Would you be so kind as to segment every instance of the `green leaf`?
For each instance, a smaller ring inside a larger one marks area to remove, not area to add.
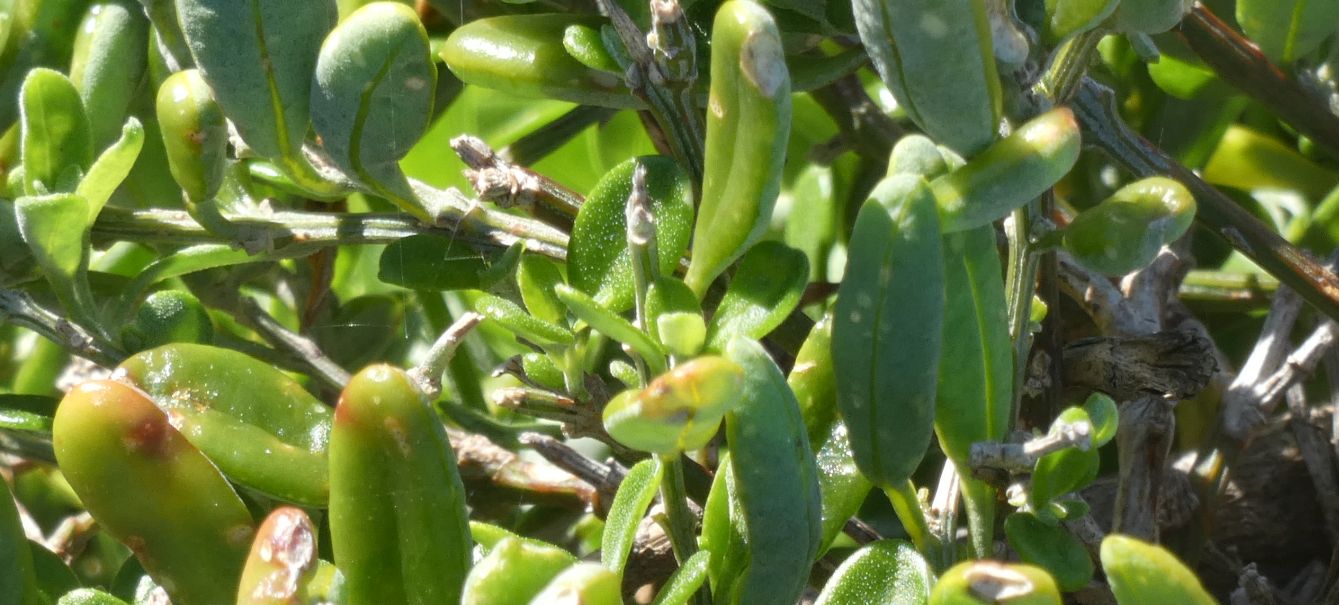
[[[1071,447],[1044,456],[1037,461],[1034,467],[1029,494],[1030,507],[1035,511],[1045,510],[1048,503],[1059,497],[1083,487],[1096,478],[1100,464],[1100,458],[1096,447],[1091,447],[1086,451]],[[1062,412],[1053,424],[1052,431],[1061,423],[1091,422],[1083,409],[1071,407]]]
[[[660,318],[670,314],[685,315],[695,315],[701,327],[705,343],[706,324],[703,319],[701,306],[693,292],[681,281],[674,277],[663,274],[648,287],[646,299],[646,314],[649,320],[647,330],[653,339],[664,344],[667,339],[675,339],[683,335],[662,334],[659,326]],[[681,318],[673,321],[686,321]]]
[[[1216,605],[1217,601],[1205,591],[1196,575],[1172,554],[1160,546],[1146,543],[1128,536],[1113,534],[1103,540],[1100,551],[1102,566],[1115,597],[1120,605],[1133,605],[1145,603],[1177,603],[1189,605]]]
[[[597,331],[614,340],[627,345],[641,357],[653,374],[661,374],[666,370],[665,351],[643,331],[622,317],[611,311],[583,292],[564,284],[558,284],[555,289],[555,293],[574,315]]]
[[[1045,0],[1045,6],[1048,19],[1048,34],[1052,40],[1058,41],[1068,37],[1097,27],[1116,10],[1119,0]]]
[[[500,249],[496,254],[489,254],[453,238],[432,234],[420,234],[397,240],[386,247],[380,255],[377,278],[383,282],[411,289],[432,291],[478,289],[485,290],[492,288],[499,281],[494,267],[503,259]]]
[[[881,488],[904,483],[923,458],[932,437],[936,388],[945,304],[942,246],[933,198],[921,177],[899,174],[880,183],[860,210],[850,239],[847,266],[834,309],[832,345],[839,408],[850,432],[851,447],[861,471]]]
[[[20,197],[15,203],[18,226],[24,240],[32,251],[33,257],[65,308],[83,322],[96,325],[96,315],[87,279],[87,269],[89,250],[89,212],[86,200],[77,194],[62,194],[31,197]]]
[[[337,14],[335,3],[328,0],[297,0],[278,2],[255,0],[176,0],[178,19],[196,63],[211,87],[220,105],[248,146],[263,157],[296,157],[309,129],[311,83],[322,41],[335,25]]]
[[[129,314],[144,293],[155,284],[163,280],[204,270],[262,260],[252,256],[244,250],[221,244],[201,244],[181,249],[173,253],[161,257],[139,272],[117,300],[110,315],[115,318],[124,318]]]
[[[608,403],[603,410],[603,425],[611,437],[629,448],[670,456],[704,447],[717,433],[723,416],[737,401],[744,378],[740,366],[720,356],[703,356],[678,365],[668,372],[655,378],[645,389],[624,392]]]
[[[77,194],[84,197],[87,202],[89,212],[88,223],[92,223],[115,191],[128,177],[138,158],[144,143],[145,131],[139,120],[131,116],[123,127],[120,138],[106,148],[92,165],[76,189]]]
[[[663,470],[662,466],[652,458],[638,463],[630,469],[620,485],[607,515],[603,532],[601,552],[601,563],[616,573],[622,574],[634,541],[637,528],[658,491]]]
[[[171,414],[186,438],[232,480],[278,499],[318,507],[327,501],[329,491],[326,456],[331,420],[331,410],[305,391],[300,384],[270,365],[233,350],[191,343],[176,343],[137,353],[118,366],[125,379],[150,396],[158,407]]]
[[[125,543],[135,544],[135,554],[158,583],[165,587],[173,602],[207,605],[231,605],[255,525],[245,505],[214,464],[184,438],[165,414],[138,389],[113,380],[85,382],[71,390],[62,401],[55,416],[54,439],[58,463],[63,475],[102,530]]]
[[[693,218],[693,199],[692,184],[687,174],[672,159],[659,156],[644,156],[625,161],[604,175],[588,195],[573,224],[568,256],[568,270],[571,285],[585,292],[613,311],[622,311],[632,307],[634,300],[631,254],[627,242],[627,204],[635,171],[640,167],[646,171],[647,192],[655,225],[659,269],[662,275],[671,275],[689,244]]]
[[[576,563],[576,558],[562,549],[534,541],[511,537],[507,537],[498,542],[485,557],[472,567],[465,582],[461,605],[527,605],[533,597],[541,592],[548,583],[565,569]]]
[[[156,111],[169,170],[189,202],[201,203],[214,198],[223,183],[228,143],[228,125],[210,87],[198,70],[190,69],[171,74],[160,86],[156,100]]]
[[[284,506],[272,511],[258,529],[244,567],[237,591],[237,605],[291,605],[315,596],[308,593],[308,586],[318,571],[317,531],[310,518],[300,509]]]
[[[1186,188],[1177,181],[1164,177],[1150,177],[1126,185],[1098,204],[1078,214],[1062,232],[1062,245],[1083,265],[1095,271],[1112,276],[1120,276],[1149,265],[1163,245],[1172,243],[1188,230],[1193,220],[1196,208],[1195,199]]]
[[[848,557],[833,573],[814,605],[923,605],[928,602],[934,580],[931,568],[911,544],[900,540],[880,540],[866,545]]]
[[[983,441],[1003,441],[1012,416],[1013,378],[1013,350],[1008,328],[1004,287],[994,229],[988,226],[948,235],[944,239],[945,307],[935,409],[935,430],[942,448],[958,469],[970,469],[970,449],[973,443]],[[962,486],[974,548],[978,557],[990,556],[993,540],[996,494],[992,486],[964,475]]]
[[[769,224],[781,183],[791,118],[790,80],[776,23],[764,8],[752,0],[733,0],[722,5],[715,16],[711,41],[711,82],[705,131],[705,163],[700,206],[693,233],[694,249],[685,281],[701,299],[712,282],[763,235]]]
[[[637,108],[641,104],[628,90],[621,75],[589,67],[569,53],[564,44],[565,31],[571,26],[578,25],[597,28],[606,23],[604,19],[563,14],[535,14],[498,16],[474,20],[454,30],[440,50],[440,55],[450,70],[464,82],[522,97],[558,99],[577,103],[620,108]]]
[[[133,0],[105,0],[93,4],[85,14],[75,40],[69,74],[87,109],[94,148],[101,149],[114,140],[118,129],[126,119],[130,103],[144,81],[147,63],[149,22],[141,5]]]
[[[334,556],[344,574],[350,603],[458,603],[471,565],[471,547],[465,489],[458,472],[455,455],[441,421],[407,372],[385,365],[373,365],[355,375],[342,392],[329,438],[330,490],[329,525]],[[500,545],[490,556],[504,550]]]
[[[437,76],[425,29],[412,8],[395,2],[373,2],[354,12],[336,27],[321,47],[311,91],[312,124],[330,158],[345,172],[371,187],[379,194],[400,204],[399,195],[414,196],[397,163],[427,131],[433,110]]]
[[[742,258],[725,294],[712,317],[708,330],[707,347],[719,351],[736,335],[760,340],[782,323],[798,305],[808,281],[809,270],[806,255],[779,242],[762,242],[750,249]]]
[[[557,264],[545,257],[535,254],[522,254],[516,273],[517,285],[527,310],[537,318],[557,324],[566,322],[567,310],[554,291],[558,285],[565,282],[561,270]],[[572,251],[569,246],[569,258]]]
[[[861,38],[882,80],[907,114],[927,135],[966,156],[973,156],[996,138],[1003,107],[1003,97],[995,63],[990,23],[983,0],[858,0],[853,3],[856,24]],[[901,18],[913,14],[917,18]]]
[[[129,352],[135,352],[175,342],[211,344],[214,332],[213,325],[206,309],[194,295],[181,290],[165,290],[151,294],[138,309],[132,321],[123,326],[120,332],[124,349]]]
[[[88,119],[78,92],[66,76],[50,69],[40,68],[31,71],[25,80],[20,95],[24,192],[28,195],[73,191],[79,180],[88,170],[93,160],[93,149]]]
[[[550,581],[548,585],[530,601],[530,605],[549,605],[557,603],[576,603],[582,605],[622,605],[621,592],[621,579],[619,575],[598,564],[580,562],[570,566]]]
[[[732,595],[736,594],[741,576],[750,564],[752,552],[746,545],[745,518],[738,495],[736,472],[731,461],[731,455],[728,451],[721,458],[703,510],[703,522],[699,541],[703,552],[709,552],[708,573],[713,596],[720,602],[732,603]]]
[[[730,450],[740,517],[731,520],[743,525],[748,556],[747,566],[723,602],[732,603],[790,603],[798,598],[806,585],[809,569],[818,554],[822,531],[822,514],[816,462],[797,402],[775,362],[758,342],[738,337],[727,346],[726,356],[744,368],[745,380],[743,390],[732,410],[726,414],[726,434]]]
[[[561,326],[534,317],[513,302],[496,296],[486,294],[480,296],[475,303],[475,310],[517,335],[533,341],[538,344],[552,344],[567,345],[575,342],[571,332]]]
[[[708,578],[708,567],[712,554],[704,550],[700,550],[679,566],[662,587],[651,605],[686,605],[698,591]]]
[[[55,605],[127,605],[124,601],[106,592],[92,588],[80,588],[62,595]]]
[[[45,600],[38,587],[32,557],[32,553],[25,535],[15,501],[6,481],[0,480],[0,594],[8,595],[16,605],[41,605]],[[0,409],[0,423],[5,418],[6,412]]]
[[[1236,4],[1236,19],[1245,33],[1271,60],[1283,64],[1288,64],[1311,53],[1336,31],[1335,23],[1339,20],[1339,3],[1332,0],[1239,0]]]
[[[1093,577],[1094,569],[1093,562],[1083,544],[1065,528],[1055,522],[1047,523],[1033,513],[1020,512],[1009,515],[1005,520],[1004,530],[1010,544],[1024,562],[1046,569],[1052,575],[1061,591],[1072,592],[1085,587]]]
[[[1119,422],[1119,414],[1117,405],[1111,397],[1101,392],[1095,392],[1083,403],[1083,408],[1088,415],[1092,425],[1092,447],[1097,448],[1102,446],[1109,442],[1116,434]]]

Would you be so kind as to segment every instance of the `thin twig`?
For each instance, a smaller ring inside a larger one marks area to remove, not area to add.
[[[1003,443],[990,441],[974,443],[971,448],[970,465],[973,472],[983,469],[998,469],[1017,474],[1030,472],[1039,459],[1048,454],[1073,447],[1086,452],[1091,447],[1092,429],[1091,425],[1087,420],[1073,423],[1065,422],[1058,423],[1045,435],[1031,439],[1023,443]]]
[[[484,319],[480,313],[469,312],[464,314],[458,319],[440,336],[420,363],[409,371],[410,377],[416,381],[429,401],[435,400],[441,393],[442,387],[441,378],[454,353],[468,333]]]
[[[39,305],[26,293],[9,289],[0,289],[0,325],[8,323],[29,329],[61,346],[73,354],[105,367],[114,367],[126,357],[125,353],[113,348],[82,327]]]
[[[1311,421],[1311,414],[1306,401],[1305,389],[1300,384],[1289,387],[1286,397],[1290,414],[1289,427],[1296,440],[1298,449],[1310,475],[1325,522],[1325,528],[1331,547],[1339,544],[1339,483],[1336,479],[1336,470],[1333,452],[1323,436],[1323,431]]]
[[[1216,15],[1202,2],[1196,2],[1175,31],[1179,36],[1214,72],[1216,76],[1259,102],[1272,113],[1333,155],[1339,156],[1339,118],[1319,99],[1304,88],[1298,81],[1272,62],[1250,41]]]
[[[462,135],[450,140],[451,147],[467,166],[465,174],[480,199],[497,203],[501,207],[519,206],[523,208],[541,207],[564,219],[568,228],[584,201],[580,195],[546,176],[513,162],[496,152],[481,139],[467,135]]]

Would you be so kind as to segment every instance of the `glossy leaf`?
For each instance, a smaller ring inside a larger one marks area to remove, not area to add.
[[[142,84],[146,73],[149,23],[142,6],[133,0],[105,0],[91,5],[79,26],[69,71],[70,79],[78,90],[88,113],[94,149],[102,149],[116,138],[118,129],[125,120],[132,100]]]
[[[255,529],[246,507],[214,465],[173,427],[167,415],[138,390],[114,381],[86,382],[70,391],[57,409],[53,434],[57,458],[64,476],[101,528],[122,542],[133,545],[136,556],[157,582],[164,586],[174,602],[197,604],[232,604],[246,552]]]
[[[236,0],[176,0],[178,19],[195,61],[222,108],[248,146],[264,157],[295,156],[302,145],[309,127],[311,83],[322,41],[334,26],[338,14],[333,0],[296,0],[281,2],[240,2]]]
[[[592,563],[576,563],[559,574],[538,594],[531,599],[530,605],[547,605],[561,603],[573,603],[581,605],[622,605],[620,576],[603,566]]]
[[[663,469],[656,461],[648,459],[640,462],[632,467],[622,481],[606,516],[601,549],[601,563],[616,573],[622,574],[632,547],[638,526],[658,492]]]
[[[605,47],[602,36],[598,27],[582,23],[568,25],[563,31],[562,38],[563,47],[571,56],[583,65],[592,69],[618,74],[621,70],[617,62]]]
[[[932,436],[936,387],[945,302],[941,236],[932,198],[921,177],[899,175],[880,182],[860,211],[850,238],[847,266],[834,310],[832,345],[839,408],[850,433],[851,446],[861,471],[880,487],[903,484],[920,463]]]
[[[651,372],[658,374],[666,369],[663,350],[643,331],[625,319],[609,310],[581,291],[564,284],[558,284],[554,289],[558,297],[576,317],[590,325],[595,330],[616,341],[626,344],[647,363]]]
[[[1085,587],[1093,577],[1094,567],[1091,559],[1083,544],[1065,528],[1055,522],[1047,523],[1032,513],[1020,512],[1009,515],[1004,524],[1004,530],[1010,545],[1024,562],[1040,567],[1048,571],[1062,591],[1071,592]]]
[[[781,324],[798,305],[808,281],[809,269],[807,259],[803,253],[778,242],[762,242],[752,248],[743,256],[726,292],[714,313],[708,329],[707,347],[719,351],[736,335],[760,340]]]
[[[777,26],[769,13],[753,0],[731,0],[722,4],[715,17],[711,40],[711,85],[709,89],[705,147],[705,166],[701,197],[693,234],[694,248],[685,281],[701,299],[711,282],[760,238],[769,224],[781,183],[791,115],[790,81]]]
[[[413,8],[394,2],[373,2],[356,11],[341,22],[322,44],[311,87],[311,123],[329,157],[345,172],[394,202],[398,199],[381,191],[384,187],[398,195],[413,195],[397,163],[426,132],[432,115],[437,77],[425,30]]]
[[[931,186],[938,203],[942,230],[947,233],[983,226],[1003,217],[1012,210],[1035,198],[1054,185],[1069,172],[1077,160],[1080,148],[1080,130],[1071,110],[1061,107],[1051,110],[1023,124],[1007,137],[996,142],[971,158],[966,165],[932,181]]]
[[[196,344],[176,343],[135,354],[118,366],[122,376],[144,390],[161,409],[172,414],[182,434],[232,480],[282,500],[315,506],[326,503],[329,489],[326,456],[331,420],[331,410],[306,392],[301,385],[269,364],[232,350]]]
[[[341,395],[330,437],[330,524],[333,553],[345,577],[349,603],[453,603],[459,601],[471,561],[471,539],[467,523],[465,492],[443,424],[425,400],[421,391],[405,372],[385,365],[374,365],[353,376]]]
[[[924,605],[928,601],[934,580],[931,568],[911,544],[898,540],[880,540],[864,546],[851,555],[835,570],[817,599],[814,605]]]
[[[1181,183],[1165,177],[1149,177],[1124,186],[1104,201],[1080,213],[1063,231],[1063,246],[1084,266],[1107,275],[1120,276],[1148,265],[1163,246],[1177,240],[1190,228],[1197,207],[1193,196]]]
[[[689,602],[707,580],[708,574],[708,565],[712,554],[704,550],[700,550],[686,561],[682,563],[662,586],[652,605],[684,605]]]
[[[245,565],[237,591],[237,605],[296,605],[307,601],[307,585],[317,573],[317,530],[306,514],[299,509],[288,507],[280,507],[271,512],[258,529]]]
[[[929,605],[1061,605],[1062,601],[1054,580],[1042,569],[1029,565],[980,560],[962,562],[943,573],[931,592]]]
[[[81,177],[86,173],[93,161],[93,147],[88,119],[78,91],[65,75],[49,69],[39,68],[31,71],[25,80],[20,94],[23,177],[24,192],[28,195],[73,191]]]
[[[735,363],[722,357],[706,356],[682,363],[654,380],[640,391],[628,391],[616,397],[606,405],[603,414],[603,425],[612,438],[631,448],[663,455],[675,455],[704,447],[717,432],[723,417],[739,397],[744,378],[742,369]]]
[[[156,114],[159,124],[171,174],[182,189],[187,199],[198,203],[214,198],[223,183],[228,137],[228,127],[223,113],[209,85],[198,70],[185,70],[171,75],[160,86],[156,102]]]
[[[943,257],[946,301],[935,408],[935,430],[941,446],[958,469],[970,469],[970,446],[978,441],[1004,441],[1012,415],[1013,381],[1013,346],[1009,335],[1004,287],[994,228],[982,227],[945,236]],[[962,479],[962,491],[975,552],[978,557],[988,556],[992,551],[996,495],[994,487],[965,475]]]
[[[498,542],[485,557],[471,568],[464,586],[462,605],[526,605],[543,590],[545,586],[567,568],[576,563],[576,558],[565,551],[553,546],[514,537],[507,537]]]
[[[659,326],[660,318],[668,314],[696,315],[701,326],[705,343],[706,324],[702,317],[702,308],[693,292],[679,279],[667,275],[663,275],[648,287],[646,303],[646,314],[649,319],[647,331],[652,338],[668,346],[665,338],[676,339],[674,334],[661,334]]]
[[[555,344],[566,345],[575,341],[571,332],[555,324],[533,317],[513,302],[491,295],[483,295],[478,298],[475,304],[475,310],[519,336],[540,344]]]
[[[557,99],[579,103],[609,107],[630,108],[641,105],[624,84],[621,75],[587,66],[570,54],[564,45],[565,31],[572,26],[600,27],[602,19],[555,14],[498,16],[474,20],[454,30],[440,50],[440,55],[450,70],[464,82],[496,90],[509,95]]]
[[[1002,93],[995,64],[991,31],[985,0],[857,0],[853,5],[856,24],[862,40],[881,78],[910,117],[933,139],[942,142],[965,156],[973,156],[996,138],[1002,111]],[[902,15],[917,15],[914,19]]]
[[[1189,605],[1216,605],[1216,600],[1207,593],[1194,573],[1172,554],[1160,546],[1146,543],[1131,537],[1112,533],[1102,541],[1100,557],[1103,569],[1118,603],[1122,605],[1131,605],[1139,603],[1183,603]]]
[[[1092,447],[1101,447],[1115,437],[1119,422],[1119,415],[1118,408],[1113,399],[1104,393],[1094,392],[1082,405],[1092,424]]]
[[[656,230],[658,267],[662,275],[672,275],[688,245],[693,223],[693,188],[688,175],[671,159],[659,156],[645,156],[625,161],[605,174],[588,195],[573,224],[568,256],[568,269],[571,286],[583,291],[611,310],[622,311],[632,307],[634,301],[631,253],[628,248],[626,211],[634,173],[640,167],[646,171],[647,192]]]
[[[122,128],[121,136],[102,152],[77,187],[76,193],[84,197],[88,205],[89,214],[88,221],[93,222],[117,188],[126,180],[137,160],[144,143],[145,131],[138,119],[131,117]]]
[[[735,492],[741,516],[731,521],[743,524],[749,560],[736,583],[718,601],[730,603],[787,603],[797,599],[806,585],[808,571],[819,551],[822,529],[822,514],[816,464],[796,399],[774,361],[757,341],[737,337],[727,346],[726,356],[744,369],[745,383],[736,405],[726,415],[726,431],[735,479]]]
[[[81,588],[62,595],[56,603],[56,605],[127,605],[126,602],[104,591],[92,588]]]

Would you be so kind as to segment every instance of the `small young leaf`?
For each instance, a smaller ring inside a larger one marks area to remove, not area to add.
[[[1034,467],[1029,495],[1029,500],[1033,510],[1044,510],[1049,502],[1063,495],[1081,488],[1095,479],[1099,470],[1100,458],[1096,447],[1091,447],[1084,451],[1073,446],[1044,456],[1037,461]],[[1069,408],[1058,416],[1052,429],[1060,423],[1090,422],[1087,413],[1079,408]]]
[[[1158,545],[1145,543],[1132,537],[1113,534],[1107,536],[1102,542],[1100,556],[1103,568],[1117,601],[1122,604],[1159,603],[1175,603],[1189,605],[1216,605],[1216,600],[1206,592],[1196,575],[1172,554]]]
[[[1020,605],[1061,605],[1062,601],[1054,580],[1042,569],[1030,565],[1005,563],[987,560],[961,562],[944,573],[934,587],[929,600],[929,605],[993,605],[997,604]],[[1147,601],[1151,604],[1160,601]]]
[[[516,273],[517,286],[528,311],[537,318],[557,324],[565,322],[568,310],[557,297],[554,291],[557,285],[564,283],[563,275],[558,265],[552,261],[536,254],[522,254]]]
[[[1087,413],[1092,424],[1092,446],[1096,448],[1105,445],[1115,436],[1119,422],[1119,415],[1118,408],[1113,399],[1104,393],[1094,392],[1084,403],[1083,408]]]
[[[738,268],[713,316],[708,329],[707,347],[719,351],[736,335],[760,340],[782,323],[798,305],[808,280],[809,271],[807,259],[803,253],[778,242],[762,242],[750,249],[741,259]]]
[[[513,302],[496,296],[486,294],[479,297],[475,304],[475,310],[520,336],[541,344],[555,344],[566,345],[575,341],[571,332],[560,326],[534,317]]]
[[[156,104],[156,112],[171,174],[183,191],[187,200],[199,203],[215,198],[223,182],[228,140],[228,126],[219,104],[215,101],[213,92],[197,69],[174,73],[163,82],[159,89]]]
[[[1044,568],[1051,574],[1062,591],[1071,592],[1086,586],[1093,576],[1094,568],[1091,558],[1081,542],[1065,528],[1056,523],[1047,523],[1032,513],[1020,512],[1009,515],[1005,520],[1004,529],[1010,545],[1024,562]]]
[[[550,605],[564,603],[575,603],[581,605],[622,605],[621,592],[621,579],[619,575],[598,564],[579,562],[569,567],[556,576],[542,591],[531,599],[530,605]]]
[[[700,550],[678,567],[661,588],[651,605],[686,605],[706,581],[708,577],[708,568],[711,556],[711,552]]]
[[[934,580],[931,568],[911,544],[898,540],[880,540],[866,545],[848,557],[833,573],[814,605],[866,605],[875,603],[889,605],[922,605],[928,601]]]
[[[533,597],[541,592],[548,583],[565,569],[577,562],[576,558],[560,548],[535,541],[516,537],[506,537],[496,543],[486,556],[471,568],[464,584],[461,605],[527,605]]]
[[[39,68],[31,71],[25,80],[20,95],[24,192],[28,195],[73,191],[79,180],[88,170],[93,160],[93,150],[89,122],[79,93],[67,77],[51,69]]]
[[[640,167],[645,168],[650,208],[655,222],[659,269],[662,275],[671,275],[688,246],[693,220],[693,201],[692,184],[687,174],[671,159],[658,156],[644,156],[623,162],[604,175],[587,197],[573,224],[568,259],[570,283],[613,311],[622,311],[632,307],[634,300],[631,255],[628,248],[626,211],[634,173]]]
[[[644,390],[623,392],[604,407],[603,423],[610,436],[628,447],[663,455],[675,455],[704,447],[718,431],[722,418],[738,400],[744,379],[743,371],[737,364],[719,356],[704,356],[681,364],[653,380]]]
[[[631,468],[620,485],[607,515],[602,539],[601,563],[616,573],[622,574],[632,547],[637,528],[655,497],[660,484],[663,468],[657,461],[650,459],[639,462]]]
[[[284,506],[272,511],[258,529],[245,565],[237,592],[237,605],[287,605],[303,601],[308,596],[307,585],[318,571],[317,530],[306,513],[300,509]]]
[[[644,332],[625,319],[611,311],[583,292],[564,284],[558,284],[555,289],[557,296],[575,316],[589,324],[592,328],[612,339],[627,345],[641,357],[653,374],[661,374],[666,370],[665,354],[661,347]]]
[[[144,143],[145,131],[139,120],[131,116],[124,126],[120,138],[104,150],[91,167],[76,189],[76,193],[84,197],[88,204],[89,214],[88,222],[92,223],[115,191],[129,175],[137,160]]]

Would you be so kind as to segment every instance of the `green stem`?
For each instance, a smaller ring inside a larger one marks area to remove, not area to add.
[[[643,330],[648,330],[650,318],[647,309],[647,295],[650,285],[658,278],[657,245],[654,217],[651,212],[646,181],[647,177],[645,166],[639,165],[633,175],[633,187],[626,204],[626,237],[630,252],[633,276],[636,325]],[[643,385],[648,384],[652,378],[643,359],[637,355],[635,362]]]
[[[909,479],[897,485],[884,487],[884,491],[909,537],[920,552],[933,560],[937,560],[939,552],[934,543],[935,539],[913,483]]]
[[[1052,59],[1045,72],[1033,88],[1032,93],[1056,105],[1067,103],[1079,86],[1096,53],[1098,43],[1107,33],[1104,28],[1100,27],[1079,34],[1061,45],[1052,55]]]
[[[660,493],[665,512],[667,524],[667,531],[676,560],[682,564],[697,552],[696,531],[696,520],[688,505],[688,497],[685,486],[683,461],[679,454],[657,456],[657,462],[663,469]],[[709,605],[710,600],[705,590],[699,590],[694,599],[697,605]]]
[[[1014,372],[1011,421],[1013,427],[1018,425],[1021,400],[1029,355],[1032,343],[1032,333],[1030,329],[1031,308],[1040,258],[1033,248],[1033,219],[1041,200],[1034,200],[1013,212],[1011,220],[1006,231],[1009,241],[1009,261],[1006,274],[1006,285],[1009,333],[1013,343]]]

